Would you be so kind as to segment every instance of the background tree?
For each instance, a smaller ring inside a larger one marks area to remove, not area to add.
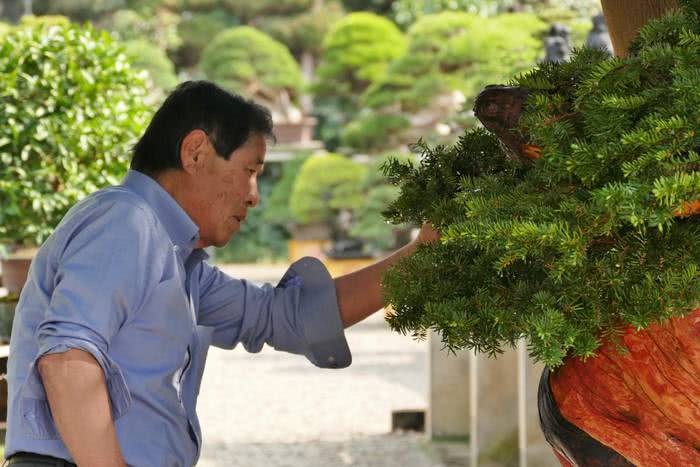
[[[403,54],[406,47],[405,39],[395,24],[383,17],[370,13],[351,13],[336,23],[324,40],[321,63],[317,69],[316,96],[316,111],[320,118],[320,137],[330,148],[337,147],[340,141],[340,129],[350,120],[359,109],[359,96],[367,89],[369,85],[383,77],[390,62]]]
[[[355,211],[363,204],[364,195],[361,189],[361,183],[367,172],[367,167],[335,153],[311,156],[304,162],[294,183],[289,205],[296,222],[302,224],[317,222],[330,222],[333,228],[333,240],[347,238],[348,230],[340,218],[341,214],[353,216]]]
[[[423,16],[407,30],[408,52],[391,63],[385,76],[374,82],[363,95],[362,102],[367,108],[343,133],[343,141],[357,149],[374,148],[380,150],[412,143],[420,138],[435,142],[452,141],[463,127],[476,124],[462,109],[471,109],[475,97],[486,84],[503,82],[514,74],[531,68],[541,55],[542,43],[540,37],[548,26],[531,13],[506,14],[485,18],[473,14],[454,12]],[[382,137],[378,127],[386,131]]]
[[[203,52],[200,66],[206,77],[231,91],[244,95],[270,107],[277,122],[292,118],[293,105],[302,90],[302,76],[298,65],[286,47],[263,33],[251,27],[241,26],[226,30],[217,35]]]

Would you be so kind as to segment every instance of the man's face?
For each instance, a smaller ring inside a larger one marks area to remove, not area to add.
[[[205,143],[202,166],[195,178],[195,188],[192,194],[196,201],[190,215],[199,228],[200,239],[196,247],[204,247],[212,245],[219,247],[224,246],[240,228],[248,213],[248,209],[256,206],[259,201],[257,178],[262,171],[266,149],[266,142],[263,136],[253,134],[246,143],[234,151],[228,160],[217,155],[213,146],[207,139]]]

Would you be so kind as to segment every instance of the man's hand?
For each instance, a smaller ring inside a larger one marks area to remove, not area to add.
[[[362,269],[339,277],[335,279],[337,297],[342,320],[345,327],[350,326],[364,319],[384,306],[383,296],[380,284],[382,274],[390,267],[404,257],[414,252],[418,245],[433,242],[439,239],[440,235],[430,223],[424,223],[417,238],[410,243],[384,259]]]

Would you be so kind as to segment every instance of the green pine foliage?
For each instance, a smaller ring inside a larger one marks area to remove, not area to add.
[[[396,313],[389,321],[394,330],[421,336],[431,329],[439,332],[448,350],[465,348],[495,354],[524,336],[533,358],[555,367],[567,356],[591,357],[604,339],[615,339],[626,325],[642,329],[655,322],[688,313],[700,303],[700,215],[679,215],[689,203],[700,199],[700,0],[682,1],[683,9],[644,26],[627,59],[609,58],[597,50],[577,50],[569,64],[544,64],[516,78],[512,83],[532,89],[519,127],[523,135],[543,150],[543,157],[527,165],[508,157],[494,136],[483,130],[468,131],[454,147],[421,147],[423,155],[420,164],[392,161],[384,167],[389,178],[401,188],[401,195],[385,214],[394,222],[433,222],[443,234],[440,242],[425,246],[390,270],[383,278],[384,291]]]

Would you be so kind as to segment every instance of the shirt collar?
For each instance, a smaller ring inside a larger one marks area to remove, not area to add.
[[[199,230],[197,226],[172,196],[154,179],[140,172],[130,169],[121,184],[143,198],[154,211],[165,228],[172,242],[185,262],[193,251],[197,252],[196,258],[208,256],[202,249],[195,250],[194,246],[199,239]]]

